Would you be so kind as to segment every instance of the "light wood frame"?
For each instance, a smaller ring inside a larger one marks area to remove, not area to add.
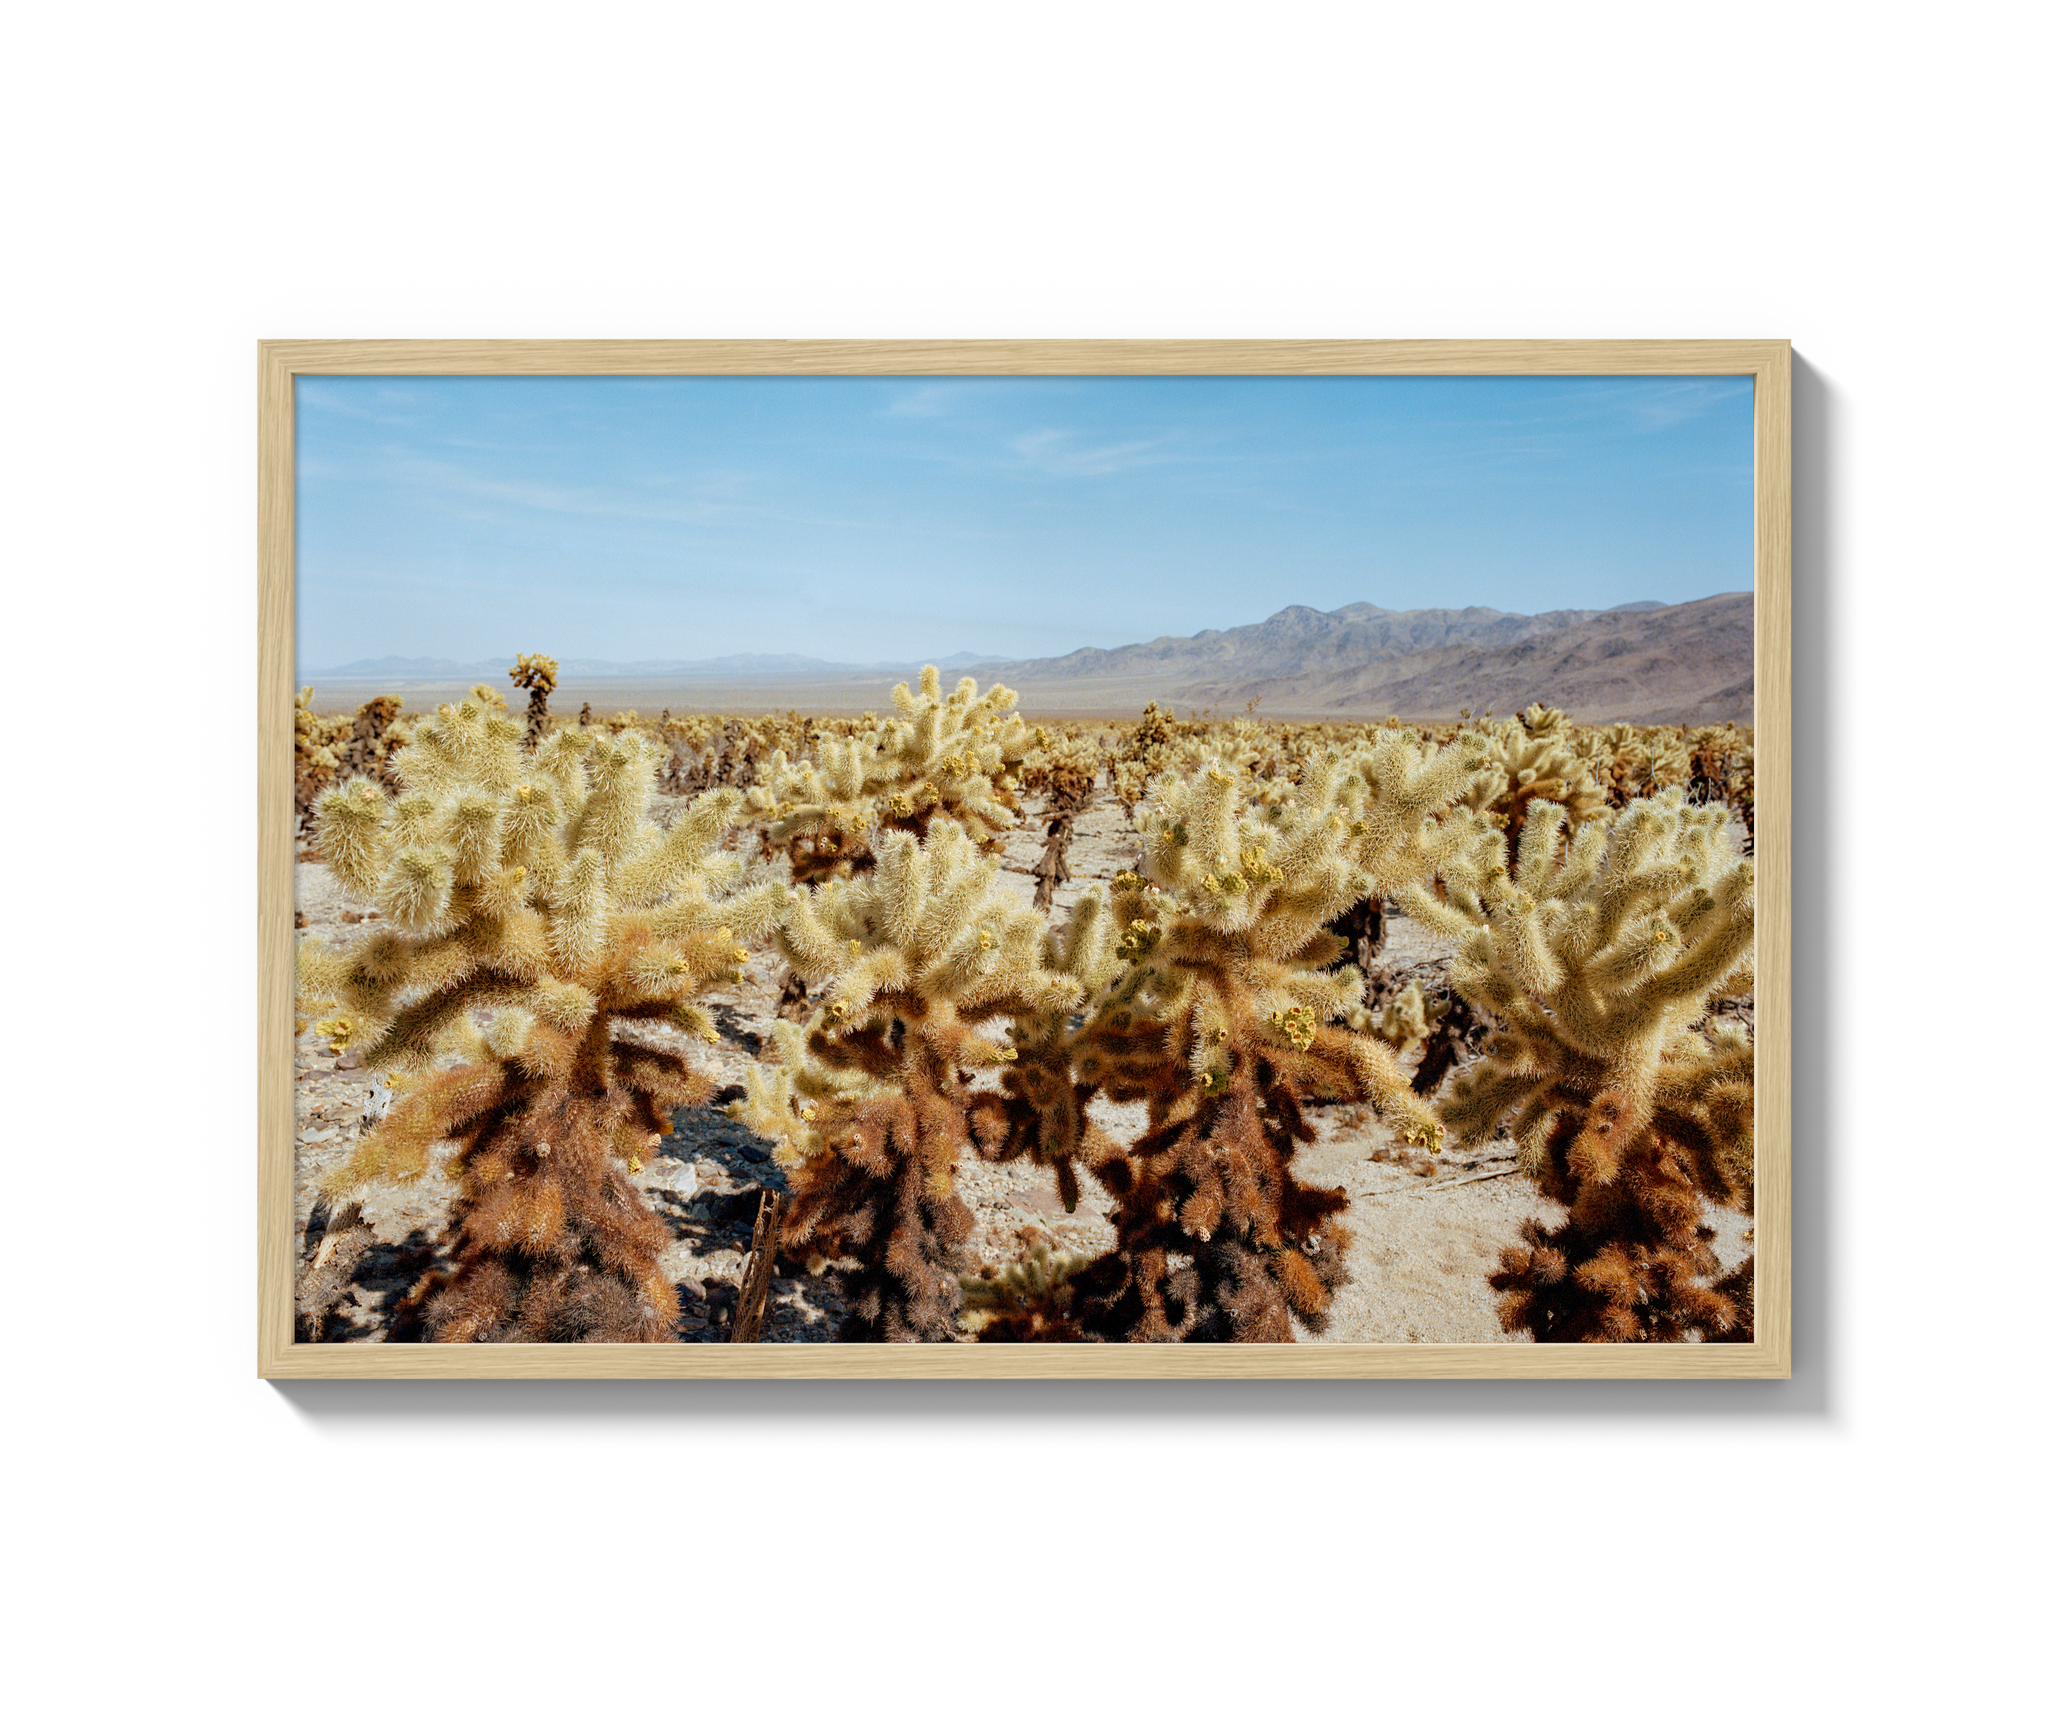
[[[259,841],[258,1372],[263,1378],[638,1377],[1034,1377],[1785,1378],[1791,1369],[1790,908],[1790,343],[1782,340],[1462,341],[407,341],[263,341],[258,348]],[[1750,375],[1754,385],[1757,879],[1756,1340],[1748,1345],[1326,1344],[1272,1345],[494,1345],[294,1344],[292,834],[295,377],[303,375],[544,375]]]

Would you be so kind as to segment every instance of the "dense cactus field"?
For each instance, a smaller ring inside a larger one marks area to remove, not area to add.
[[[1432,724],[1186,719],[1152,705],[1120,721],[1031,721],[1008,690],[924,674],[863,716],[710,717],[550,711],[556,664],[529,654],[462,700],[416,714],[386,695],[342,716],[297,704],[300,1340],[1121,1342],[1355,1340],[1750,1341],[1754,764],[1749,729],[1583,726],[1544,706]]]

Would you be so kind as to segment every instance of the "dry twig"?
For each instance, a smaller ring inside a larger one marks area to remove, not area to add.
[[[730,1339],[733,1343],[757,1342],[770,1289],[781,1228],[781,1202],[775,1191],[763,1189],[753,1229],[750,1252],[738,1293]]]

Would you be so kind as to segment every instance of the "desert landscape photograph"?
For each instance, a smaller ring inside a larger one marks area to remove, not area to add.
[[[297,1343],[1745,1344],[1755,1340],[1755,410],[1750,376],[327,376],[297,378],[294,429],[294,1324]]]

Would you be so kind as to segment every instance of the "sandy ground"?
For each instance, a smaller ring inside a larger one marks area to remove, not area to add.
[[[1436,1160],[1401,1144],[1362,1106],[1336,1105],[1312,1110],[1320,1138],[1296,1160],[1302,1180],[1348,1191],[1351,1277],[1319,1337],[1296,1325],[1298,1340],[1341,1342],[1502,1342],[1494,1296],[1485,1279],[1527,1218],[1561,1214],[1514,1172],[1508,1146],[1450,1147]],[[785,1186],[763,1143],[715,1107],[676,1112],[676,1131],[637,1180],[675,1236],[665,1262],[683,1300],[682,1340],[724,1341],[761,1189]],[[978,1221],[967,1263],[1004,1262],[1020,1255],[1034,1230],[1058,1247],[1091,1256],[1112,1242],[1108,1198],[1084,1173],[1077,1211],[1063,1211],[1051,1174],[1027,1164],[992,1165],[973,1160],[961,1167],[958,1188]],[[380,1341],[391,1307],[434,1258],[453,1185],[432,1172],[414,1185],[373,1187],[360,1201],[376,1235],[334,1320],[332,1339]],[[296,1045],[297,1141],[294,1214],[302,1260],[319,1245],[328,1212],[316,1196],[319,1180],[345,1160],[363,1129],[373,1082],[355,1055],[336,1056],[308,1030]],[[694,1063],[721,1082],[738,1086],[773,1017],[784,970],[771,952],[753,958],[737,994],[717,1005],[721,1042],[686,1045]],[[1056,917],[1093,882],[1106,882],[1138,857],[1120,807],[1098,803],[1080,818],[1068,856],[1074,880],[1055,895]],[[776,1277],[761,1338],[771,1341],[828,1341],[842,1309],[830,1273]],[[295,898],[302,932],[345,943],[375,930],[375,917],[344,897],[323,864],[299,862]],[[1412,922],[1393,915],[1374,972],[1399,974],[1447,953]],[[1028,901],[1042,841],[1040,818],[1030,814],[1008,843],[1003,882]],[[1747,1255],[1748,1220],[1732,1213],[1713,1213],[1717,1250],[1729,1265]],[[1142,1106],[1097,1103],[1096,1118],[1114,1134],[1130,1139],[1142,1129]],[[665,822],[682,802],[660,799],[655,816]]]

